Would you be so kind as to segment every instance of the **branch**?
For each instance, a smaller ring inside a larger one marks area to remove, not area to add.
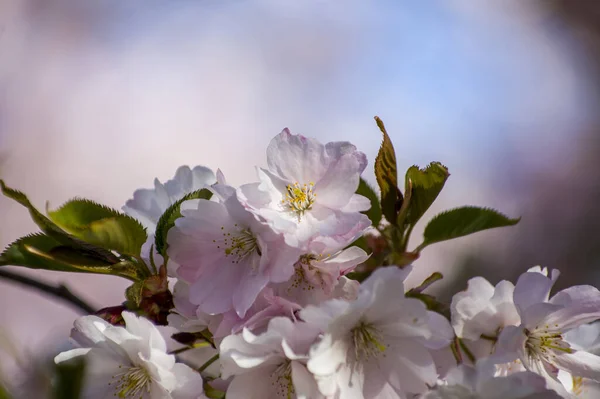
[[[95,310],[92,306],[71,292],[65,285],[61,284],[57,286],[53,286],[35,279],[31,278],[5,270],[0,270],[0,279],[4,279],[19,283],[20,284],[34,288],[47,294],[55,297],[70,304],[71,306],[76,308],[83,313],[88,314],[94,314]]]

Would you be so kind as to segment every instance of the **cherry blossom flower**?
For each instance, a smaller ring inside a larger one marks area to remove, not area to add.
[[[154,399],[162,398],[169,399],[187,399],[206,398],[203,394],[203,382],[200,374],[183,364],[175,362],[175,356],[167,354],[167,345],[157,328],[148,320],[127,312],[122,313],[127,327],[113,326],[95,316],[84,316],[75,321],[72,338],[80,347],[58,354],[55,359],[56,363],[66,362],[71,359],[83,357],[86,362],[83,397],[87,399],[103,399],[108,397]]]
[[[157,224],[163,213],[173,204],[187,194],[200,189],[209,187],[217,181],[213,171],[203,166],[197,166],[191,169],[187,166],[182,166],[177,169],[174,177],[163,184],[157,179],[154,180],[154,189],[140,189],[135,191],[132,199],[128,200],[123,208],[124,212],[140,221],[143,226],[147,228],[149,232],[154,232]]]
[[[260,183],[247,184],[240,187],[237,192],[239,200],[246,208],[262,218],[276,231],[283,233],[288,244],[297,247],[304,247],[310,240],[323,236],[333,240],[345,242],[360,235],[371,224],[369,218],[359,212],[369,209],[370,203],[368,199],[355,193],[359,183],[360,175],[368,164],[365,155],[348,142],[331,142],[324,145],[313,139],[291,134],[288,129],[284,130],[272,140],[267,150],[268,169],[257,169]]]
[[[453,336],[451,326],[442,315],[428,311],[422,301],[405,297],[404,280],[411,268],[384,267],[376,270],[362,285],[357,299],[351,302],[337,299],[327,301],[318,306],[309,306],[300,312],[300,319],[320,327],[324,334],[320,341],[311,348],[308,369],[315,375],[321,393],[327,396],[343,398],[404,398],[407,393],[423,393],[437,381],[437,372],[429,349],[438,349],[448,345]]]
[[[224,178],[220,170],[217,171],[217,175],[209,168],[202,166],[197,166],[191,169],[187,166],[182,166],[177,169],[174,177],[163,184],[158,179],[154,180],[154,189],[139,189],[134,192],[133,199],[128,200],[123,208],[124,213],[135,218],[146,228],[148,237],[141,250],[141,255],[148,265],[160,266],[164,261],[161,255],[154,249],[155,233],[158,222],[163,214],[169,207],[189,193],[209,187]],[[170,264],[168,270],[170,275],[174,275],[177,265]]]
[[[600,357],[570,344],[565,337],[568,331],[600,318],[600,291],[591,286],[574,286],[561,291],[549,299],[549,293],[557,274],[550,278],[542,273],[527,272],[521,275],[515,287],[514,301],[521,318],[521,324],[517,326],[507,326],[500,334],[495,355],[508,361],[518,360],[526,369],[542,375],[553,389],[562,394],[566,393],[565,388],[556,377],[559,370],[567,371],[574,376],[600,381]]]
[[[228,336],[221,343],[220,347],[221,353],[222,379],[233,377],[226,394],[228,399],[262,399],[266,398],[299,399],[318,399],[323,398],[313,377],[306,368],[306,363],[309,348],[316,338],[319,331],[312,326],[302,322],[292,322],[289,318],[279,317],[270,320],[267,331],[260,335],[255,335],[245,328],[241,334]]]
[[[234,309],[239,316],[243,317],[262,289],[270,282],[285,282],[292,276],[299,251],[286,245],[281,235],[272,231],[270,227],[259,221],[242,207],[234,195],[231,195],[222,202],[199,200],[196,208],[182,210],[182,217],[176,220],[174,227],[170,229],[167,240],[169,244],[168,255],[179,265],[178,276],[190,284],[190,302],[199,305],[203,313],[218,314]]]
[[[513,301],[514,285],[508,281],[501,281],[495,287],[482,277],[476,277],[469,280],[467,290],[454,295],[451,306],[451,317],[452,325],[458,337],[471,340],[478,340],[481,336],[496,337],[499,331],[505,326],[519,324],[520,318]]]
[[[328,299],[337,298],[352,300],[356,298],[358,291],[358,282],[345,278],[344,275],[352,271],[359,264],[363,263],[369,256],[361,249],[357,247],[352,247],[336,252],[328,248],[319,246],[320,249],[300,256],[294,267],[295,271],[291,279],[283,283],[277,284],[275,290],[277,294],[304,307],[310,304],[316,305]]]
[[[450,371],[443,382],[430,391],[419,397],[419,399],[561,399],[559,395],[552,391],[548,390],[544,379],[534,373],[528,372],[519,372],[506,377],[494,377],[495,365],[480,361],[475,368],[463,365]]]

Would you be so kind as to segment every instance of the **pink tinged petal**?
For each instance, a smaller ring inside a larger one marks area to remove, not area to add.
[[[233,292],[232,304],[238,316],[242,318],[244,317],[247,311],[254,302],[261,290],[266,286],[269,281],[268,276],[263,274],[258,274],[247,264],[240,263],[235,266],[245,268],[245,274],[241,276],[240,283]],[[229,291],[230,296],[232,291]]]
[[[542,302],[533,305],[527,308],[521,315],[522,321],[522,325],[528,329],[533,330],[549,324],[548,319],[551,314],[561,310],[563,308],[560,306]],[[544,327],[545,329],[549,329],[551,327]],[[553,325],[552,328],[557,327]]]
[[[388,342],[389,346],[385,357],[380,356],[379,359],[381,369],[388,373],[388,381],[395,389],[412,393],[422,393],[426,391],[428,386],[434,385],[437,379],[437,372],[432,358],[428,350],[413,340],[409,339],[396,339]]]
[[[595,298],[600,298],[600,291],[596,288],[592,286],[588,285],[580,285],[571,287],[570,287],[559,292],[551,298],[550,303],[558,305],[562,305],[566,306],[575,303],[579,302],[592,300]]]
[[[287,128],[272,139],[267,149],[267,161],[269,169],[283,179],[305,183],[318,180],[324,175],[327,170],[329,161],[324,146],[316,140],[299,135],[292,135]]]
[[[219,268],[219,272],[211,275],[200,278],[190,286],[190,302],[198,304],[201,310],[209,314],[218,314],[223,313],[233,308],[232,297],[232,293],[239,287],[241,275],[236,268],[246,266],[243,264],[226,264]]]
[[[344,275],[348,273],[353,270],[356,266],[366,261],[370,257],[365,251],[358,247],[353,246],[342,251],[324,260],[324,263],[328,266],[334,266],[338,270],[340,275]]]
[[[332,209],[341,209],[347,206],[352,209],[358,204],[349,204],[350,200],[354,195],[359,184],[360,175],[366,165],[366,156],[361,152],[356,151],[352,153],[343,155],[338,159],[334,160],[329,167],[326,174],[315,183],[314,191],[317,195],[316,200],[319,204],[326,206]],[[367,203],[363,201],[363,210]],[[358,209],[362,208],[359,205]]]
[[[260,189],[260,183],[250,183],[240,186],[236,191],[237,198],[240,202],[247,210],[260,213],[261,208],[267,208],[271,203],[273,194],[268,191]],[[279,192],[275,195],[281,196]]]
[[[552,279],[547,277],[540,273],[534,272],[526,272],[521,275],[518,280],[514,292],[514,302],[522,318],[523,313],[528,307],[541,302],[547,302],[549,298],[549,294],[554,283]]]
[[[251,370],[244,374],[238,375],[232,380],[227,389],[226,395],[227,399],[263,399],[278,398],[271,374],[274,373],[276,367],[272,366],[270,367],[260,368],[255,370]]]
[[[596,320],[600,319],[600,297],[591,297],[575,302],[573,302],[566,306],[562,307],[555,305],[559,309],[549,314],[545,320],[545,324],[563,332],[565,331]]]
[[[310,374],[304,365],[295,361],[291,361],[291,374],[296,396],[297,399],[319,399],[323,397],[319,391],[318,386],[312,374]]]
[[[203,380],[200,373],[181,363],[177,363],[173,366],[172,371],[176,378],[177,385],[171,394],[174,399],[195,399],[202,396],[203,390]]]
[[[338,316],[347,312],[350,307],[350,303],[344,300],[332,299],[320,304],[317,308],[317,306],[310,305],[301,310],[299,314],[300,319],[310,324],[314,325],[323,332],[327,330],[334,319]]]
[[[236,189],[233,187],[226,184],[217,183],[207,188],[214,194],[213,198],[218,200],[222,203],[232,196],[236,194]]]
[[[428,322],[429,328],[432,333],[432,337],[425,341],[425,346],[430,349],[438,350],[448,346],[454,338],[454,331],[446,318],[439,313],[428,311]]]
[[[522,327],[510,326],[506,326],[502,331],[499,336],[497,341],[495,355],[500,356],[507,355],[507,359],[504,359],[504,362],[509,362],[516,359],[518,357],[522,359],[526,357],[525,350],[525,344],[527,337]]]
[[[575,351],[572,353],[556,353],[557,356],[553,358],[553,363],[558,367],[571,373],[573,376],[591,379],[596,381],[600,381],[600,356],[595,355],[585,351]]]
[[[344,207],[340,209],[343,212],[361,212],[369,210],[371,207],[371,203],[369,199],[361,195],[354,194],[349,201]]]
[[[163,213],[171,204],[167,193],[163,185],[155,178],[154,183],[155,189],[140,189],[135,191],[132,199],[128,200],[123,208],[124,213],[133,217],[140,221],[144,227],[148,228],[149,231],[154,231],[156,224]]]

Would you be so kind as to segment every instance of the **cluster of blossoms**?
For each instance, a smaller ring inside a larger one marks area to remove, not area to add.
[[[367,157],[349,142],[322,143],[285,130],[272,140],[267,150],[267,168],[257,168],[258,182],[231,187],[222,174],[203,167],[180,167],[173,179],[163,184],[156,180],[154,189],[139,189],[122,210],[146,228],[147,236],[135,260],[146,267],[141,284],[133,284],[124,307],[111,308],[76,320],[71,338],[77,347],[56,356],[55,362],[62,365],[82,358],[85,362],[83,398],[221,398],[234,399],[305,398],[497,399],[595,397],[600,391],[600,325],[591,323],[600,318],[600,292],[592,286],[576,286],[549,296],[559,271],[534,268],[521,275],[515,285],[505,280],[494,286],[481,277],[470,279],[467,290],[455,294],[449,309],[441,307],[433,297],[422,292],[430,283],[408,288],[405,282],[419,253],[403,251],[382,261],[372,246],[357,245],[396,239],[385,224],[368,217],[373,200],[357,193]],[[409,191],[404,199],[397,193],[395,215],[416,219],[417,208],[407,208]],[[381,205],[385,218],[392,219],[385,207],[387,193],[382,186]],[[407,182],[408,190],[418,183],[415,177]],[[390,220],[391,227],[402,223]]]

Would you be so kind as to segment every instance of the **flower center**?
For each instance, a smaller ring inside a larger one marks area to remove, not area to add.
[[[255,251],[261,256],[261,251],[256,238],[252,232],[248,229],[237,228],[239,227],[235,224],[237,231],[229,232],[225,232],[224,227],[221,227],[222,233],[222,240],[213,240],[213,243],[217,243],[217,249],[223,250],[226,258],[232,257],[231,263],[238,263]]]
[[[271,384],[275,390],[276,396],[278,398],[292,399],[294,397],[295,391],[294,385],[292,380],[291,369],[291,363],[288,359],[285,362],[280,364],[271,374],[270,378],[271,380]]]
[[[355,359],[358,361],[363,361],[384,353],[386,349],[386,345],[384,343],[380,332],[371,324],[360,321],[356,327],[351,330],[351,335],[354,347],[355,355]]]
[[[525,330],[525,334],[528,336],[525,346],[530,356],[534,357],[543,358],[547,360],[551,360],[551,358],[556,357],[555,351],[558,351],[568,353],[573,353],[573,351],[568,343],[562,339],[563,337],[560,331],[554,331],[547,325],[542,329],[535,328],[533,331]]]
[[[295,265],[295,273],[290,280],[290,283],[287,290],[289,294],[292,289],[301,289],[304,291],[311,291],[315,289],[317,284],[320,288],[325,289],[326,283],[320,270],[314,267],[311,262],[315,260],[319,260],[321,257],[313,254],[306,254],[300,256],[298,261]]]
[[[313,182],[301,185],[297,182],[292,185],[291,184],[286,186],[286,192],[285,197],[281,202],[284,207],[291,212],[296,214],[299,221],[306,211],[311,210],[316,198],[317,194],[313,192],[314,184]]]
[[[126,398],[143,397],[144,391],[148,393],[150,392],[150,385],[152,380],[147,370],[142,367],[136,367],[128,367],[127,371],[114,375],[108,384],[111,385],[115,383],[113,396],[120,398]],[[120,370],[123,366],[119,366]]]

